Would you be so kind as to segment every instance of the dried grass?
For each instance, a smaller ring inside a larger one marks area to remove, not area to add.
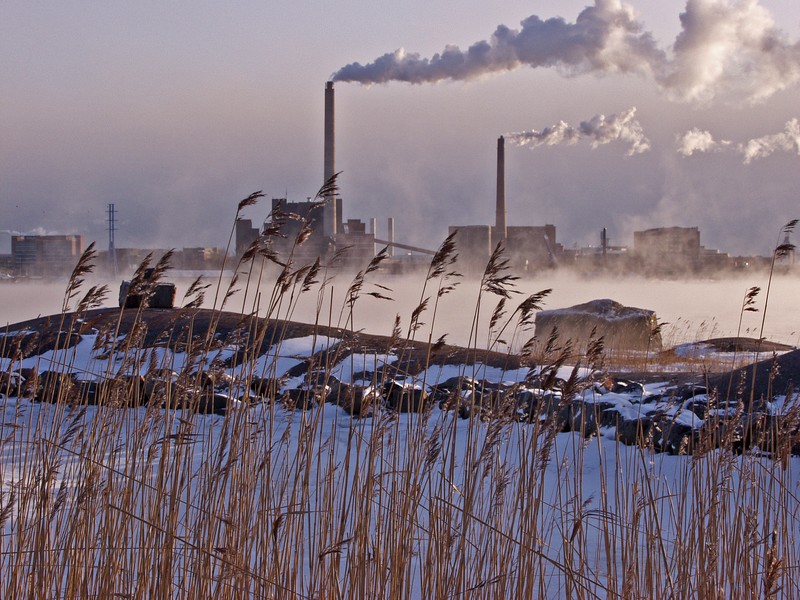
[[[268,263],[275,263],[268,231],[237,265],[243,297],[253,294],[252,308],[242,307],[233,391],[243,406],[217,417],[198,414],[204,401],[201,373],[219,373],[218,313],[204,336],[176,329],[158,344],[184,348],[187,365],[173,375],[168,355],[145,348],[146,321],[140,308],[130,334],[121,340],[120,321],[98,333],[98,347],[121,358],[92,396],[50,376],[39,393],[48,405],[15,400],[10,376],[4,379],[0,436],[0,597],[173,598],[638,598],[799,597],[798,501],[786,423],[773,457],[734,453],[734,440],[703,440],[692,457],[655,458],[652,440],[630,448],[578,432],[561,435],[557,418],[521,421],[509,397],[484,389],[456,389],[484,419],[462,420],[427,403],[414,415],[378,409],[371,418],[353,418],[331,405],[290,412],[277,406],[280,372],[257,372],[255,365],[264,347],[279,351],[288,330],[264,326],[266,319],[290,321],[299,294],[318,293],[318,324],[337,325],[357,341],[358,306],[366,299],[384,300],[383,291],[365,291],[384,254],[380,254],[352,281],[337,323],[325,301],[334,268],[329,264],[296,265],[293,256],[281,263],[271,296],[263,302],[258,292]],[[477,324],[485,294],[500,296],[487,335],[489,346],[513,345],[531,329],[531,316],[550,290],[529,297],[508,314],[515,281],[498,246],[482,279],[473,319],[472,351],[479,352]],[[439,303],[458,281],[455,239],[450,235],[433,259],[405,337],[397,316],[390,343],[398,356],[408,355],[427,312],[432,345]],[[523,352],[541,366],[535,388],[554,393],[560,368],[574,364],[569,379],[561,384],[561,409],[580,388],[578,365],[604,370],[609,355],[599,339],[579,358],[556,331],[542,348],[526,342]],[[92,260],[82,258],[67,288],[60,328],[79,325],[68,307],[77,296]],[[311,355],[308,372],[319,370],[326,385],[331,368],[345,357],[344,344],[335,350]],[[206,287],[198,280],[178,314],[193,314]],[[19,365],[22,343],[4,335],[1,351]],[[104,290],[92,287],[78,306],[81,313],[102,301]],[[224,304],[235,292],[218,284],[215,296]],[[494,400],[487,413],[477,409],[477,394]],[[406,375],[384,368],[374,382]],[[69,335],[56,339],[56,350],[68,348]],[[237,212],[258,199],[259,192],[240,202]],[[589,476],[600,482],[596,490],[583,487]],[[465,366],[460,379],[474,381],[474,374]],[[271,381],[258,396],[255,381]],[[58,369],[71,373],[69,359]],[[144,371],[139,382],[128,374]],[[331,194],[328,184],[317,198]]]

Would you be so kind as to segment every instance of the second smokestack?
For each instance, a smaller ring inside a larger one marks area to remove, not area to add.
[[[325,91],[324,122],[324,184],[335,174],[335,118],[333,81],[327,81]],[[337,234],[337,224],[338,218],[337,199],[334,195],[326,198],[327,202],[323,210],[323,229],[324,235],[329,237]]]
[[[504,164],[504,136],[499,136],[497,143],[497,180],[496,203],[496,221],[495,228],[498,241],[505,241],[507,236],[506,213],[505,181]]]

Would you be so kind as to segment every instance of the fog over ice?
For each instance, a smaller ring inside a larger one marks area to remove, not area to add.
[[[521,280],[517,288],[521,291],[508,304],[508,314],[529,294],[551,287],[554,291],[544,302],[544,309],[562,308],[600,298],[610,298],[625,305],[654,310],[659,320],[666,323],[662,333],[665,347],[685,342],[736,335],[743,297],[751,286],[763,287],[754,304],[760,311],[744,313],[742,336],[759,337],[767,280],[767,273],[731,278],[676,281],[633,278],[585,278],[563,273],[546,273],[539,277]],[[400,315],[403,332],[407,331],[411,313],[420,301],[423,275],[416,276],[368,278],[364,291],[370,291],[370,282],[375,281],[392,288],[393,301],[382,301],[363,294],[356,302],[354,312],[354,328],[371,334],[390,335],[396,314]],[[59,312],[66,283],[39,283],[0,285],[0,324],[5,325]],[[800,345],[800,313],[796,309],[796,300],[800,293],[800,278],[793,276],[775,276],[772,283],[767,311],[764,335],[767,339],[796,346]],[[450,294],[443,296],[433,326],[433,341],[445,333],[448,344],[467,345],[478,292],[478,281],[466,279]],[[342,275],[332,281],[333,301],[327,290],[319,320],[321,324],[345,325],[346,316],[340,321],[345,293],[351,281]],[[292,316],[296,320],[313,323],[316,319],[317,294],[313,291],[302,295]],[[478,346],[487,346],[487,322],[498,300],[496,296],[483,294]],[[247,311],[252,309],[254,294],[251,288],[246,300],[241,292],[231,298],[224,309],[241,312],[244,299]],[[431,331],[432,303],[420,319],[424,324],[415,338],[426,342]],[[181,300],[191,280],[167,278],[178,284],[177,303]],[[117,283],[111,282],[112,292],[106,306],[116,306]],[[266,283],[261,289],[263,298],[267,297],[272,287]],[[210,307],[213,301],[213,287],[206,297],[206,306]],[[435,290],[429,290],[428,295],[435,295]]]

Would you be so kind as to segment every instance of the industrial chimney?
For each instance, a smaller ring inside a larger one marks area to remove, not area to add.
[[[335,129],[334,96],[333,81],[327,81],[325,91],[324,124],[324,184],[335,174]],[[336,234],[340,214],[337,205],[337,199],[334,195],[326,198],[327,202],[323,210],[323,232],[325,236],[330,237]]]
[[[505,181],[504,156],[504,136],[499,136],[497,143],[497,179],[496,202],[496,231],[497,241],[505,241],[507,236],[506,213]]]
[[[393,217],[389,217],[387,221],[387,239],[389,243],[389,248],[388,252],[390,257],[393,257],[395,254],[395,248],[394,244],[395,240],[395,222]]]

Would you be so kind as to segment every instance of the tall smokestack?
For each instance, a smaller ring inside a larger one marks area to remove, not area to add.
[[[507,236],[506,213],[505,181],[504,162],[504,136],[499,136],[497,143],[497,180],[496,203],[496,234],[499,240],[505,241]]]
[[[335,125],[334,94],[333,81],[327,81],[325,91],[324,126],[324,184],[335,174]],[[329,196],[323,211],[323,232],[325,236],[334,236],[337,232],[337,223],[338,219],[337,200],[336,196]]]
[[[387,241],[390,243],[388,252],[390,257],[395,255],[395,249],[393,245],[395,238],[395,223],[393,217],[389,217],[387,221]]]
[[[601,231],[601,252],[603,260],[606,259],[608,243],[607,232],[607,228],[603,227]]]

